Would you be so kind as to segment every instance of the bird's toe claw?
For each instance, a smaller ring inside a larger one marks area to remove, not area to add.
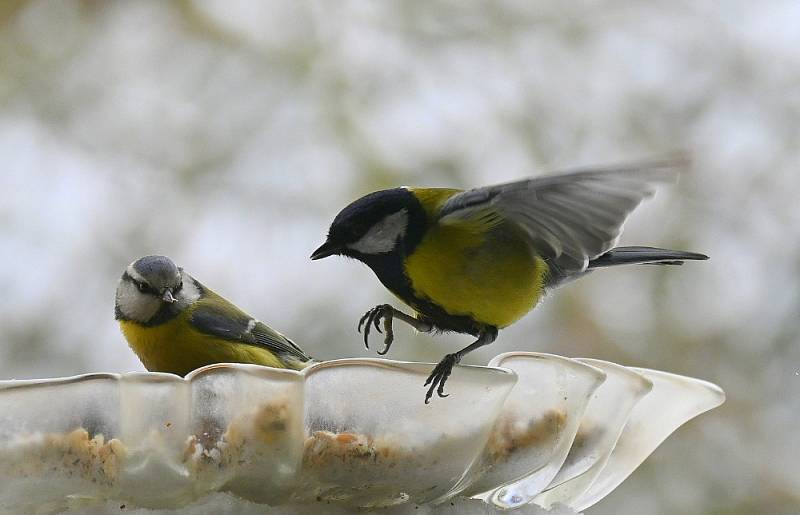
[[[387,354],[390,349],[393,342],[394,337],[393,332],[393,316],[392,311],[387,311],[383,317],[383,327],[385,332],[384,345],[383,350],[377,352],[379,355],[383,355]]]
[[[368,311],[360,318],[357,329],[358,333],[361,333],[364,322],[365,322],[372,312],[373,311],[372,309]]]
[[[457,354],[448,354],[438,363],[425,382],[424,386],[430,385],[425,397],[425,404],[429,404],[430,400],[433,396],[434,392],[440,397],[446,397],[450,395],[444,393],[444,387],[447,380],[451,374],[454,367],[459,361]]]
[[[384,341],[384,346],[383,350],[377,351],[377,354],[382,355],[383,355],[387,354],[393,342],[393,337],[391,334],[387,333],[385,338]]]
[[[393,332],[392,328],[393,308],[387,304],[383,304],[375,307],[366,312],[359,321],[358,328],[359,334],[363,326],[364,332],[364,343],[366,348],[369,349],[369,335],[373,326],[380,334],[385,332],[384,347],[383,351],[378,351],[378,354],[383,355],[387,353],[393,340]],[[383,318],[383,329],[381,331],[380,322]]]

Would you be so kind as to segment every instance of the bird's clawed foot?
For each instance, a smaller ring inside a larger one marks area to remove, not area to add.
[[[373,326],[379,332],[385,332],[384,347],[382,351],[378,351],[378,355],[385,355],[389,350],[393,342],[394,337],[393,332],[393,324],[394,308],[387,304],[382,304],[371,309],[364,314],[359,321],[358,328],[360,334],[363,325],[364,331],[364,339],[365,347],[369,349],[368,341],[370,332]],[[383,331],[381,331],[380,324],[381,319],[383,319]]]
[[[446,397],[449,395],[444,393],[444,385],[451,374],[454,367],[460,360],[461,356],[457,353],[447,354],[436,366],[425,382],[424,386],[430,385],[425,398],[425,404],[429,403],[435,391],[439,397]]]

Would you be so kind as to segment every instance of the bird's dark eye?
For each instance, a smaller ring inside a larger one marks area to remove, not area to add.
[[[173,293],[177,293],[181,290],[183,286],[183,282],[180,282],[178,286],[173,289]]]
[[[158,292],[152,288],[146,283],[134,280],[132,280],[132,281],[140,292],[143,293],[148,294],[152,294],[156,295]]]

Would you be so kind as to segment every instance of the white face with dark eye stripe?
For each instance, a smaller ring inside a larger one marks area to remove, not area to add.
[[[116,303],[117,319],[121,318],[141,322],[146,322],[153,318],[162,306],[163,300],[159,297],[140,291],[136,283],[125,276],[123,276],[118,285],[116,293]]]
[[[346,245],[350,249],[368,255],[388,253],[395,249],[399,240],[405,236],[408,225],[408,211],[404,208],[391,214],[387,215],[368,229],[366,233],[357,240]]]
[[[147,256],[136,261],[127,267],[118,285],[116,292],[116,318],[146,323],[153,319],[165,305],[169,305],[178,313],[198,300],[200,296],[200,291],[194,279],[168,259],[161,256]],[[172,296],[174,301],[164,300],[167,290]]]

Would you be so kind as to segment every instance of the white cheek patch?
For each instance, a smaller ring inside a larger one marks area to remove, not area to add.
[[[183,286],[176,297],[177,299],[179,308],[183,309],[197,301],[200,297],[200,292],[195,283],[194,279],[187,273],[181,270],[181,278]]]
[[[116,303],[123,315],[128,319],[145,322],[152,318],[158,311],[161,305],[161,300],[151,295],[146,295],[141,293],[132,282],[123,280],[119,285],[116,294]]]
[[[408,223],[408,214],[406,209],[402,209],[392,214],[388,215],[369,229],[366,234],[357,241],[347,246],[350,248],[364,254],[378,254],[391,252],[395,247],[399,239],[405,235]]]
[[[116,293],[116,305],[125,318],[144,323],[152,319],[164,305],[162,298],[140,292],[134,283],[129,280],[121,280]],[[181,311],[196,302],[201,296],[200,291],[195,282],[188,273],[181,271],[183,286],[175,296],[177,301],[175,307]],[[128,273],[135,279],[140,276],[129,269]]]

